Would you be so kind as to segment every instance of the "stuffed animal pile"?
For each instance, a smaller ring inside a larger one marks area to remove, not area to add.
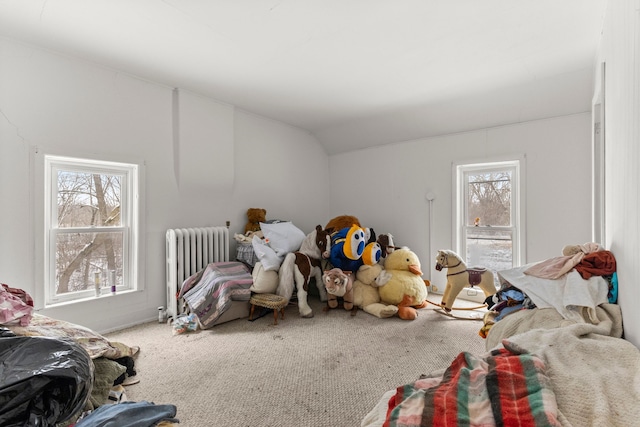
[[[418,315],[416,310],[426,306],[427,290],[426,282],[421,278],[422,273],[417,255],[408,249],[394,246],[392,234],[382,234],[377,237],[373,229],[362,227],[358,218],[348,215],[342,215],[329,221],[323,232],[330,233],[330,246],[328,264],[323,265],[321,296],[326,291],[327,304],[325,311],[339,307],[341,301],[343,309],[351,311],[351,315],[355,315],[358,308],[378,318],[388,318],[396,316],[406,320],[414,320]],[[245,228],[245,233],[262,233],[260,223],[265,223],[266,209],[250,208],[247,212],[248,223]],[[291,275],[279,274],[279,282],[276,289],[268,288],[269,292],[280,294],[283,287],[282,279]]]

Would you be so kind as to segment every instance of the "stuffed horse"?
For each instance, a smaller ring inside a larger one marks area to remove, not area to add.
[[[384,266],[387,256],[393,252],[396,248],[393,241],[393,237],[389,232],[384,234],[380,234],[377,238],[377,242],[381,249],[380,258],[378,262],[380,265]]]
[[[291,252],[286,255],[279,269],[279,283],[276,293],[289,300],[293,294],[294,284],[296,288],[299,312],[300,316],[306,318],[313,318],[313,312],[308,304],[307,299],[311,278],[315,278],[315,284],[318,289],[321,301],[327,301],[327,294],[322,282],[322,271],[321,260],[329,258],[330,240],[329,233],[322,229],[321,225],[317,225],[315,230],[308,234],[303,241],[299,250],[295,252]]]
[[[447,281],[441,304],[445,311],[451,311],[452,306],[454,301],[463,288],[477,286],[481,288],[487,298],[496,293],[493,274],[489,269],[479,267],[469,268],[455,252],[448,250],[439,250],[436,257],[436,270],[440,271],[444,268],[447,268]]]

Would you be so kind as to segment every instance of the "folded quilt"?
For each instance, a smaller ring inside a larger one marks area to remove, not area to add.
[[[385,427],[443,426],[468,426],[472,427],[507,426],[517,425],[522,427],[537,426],[560,426],[557,416],[557,407],[555,395],[550,385],[542,360],[533,354],[524,352],[516,346],[495,350],[483,357],[478,357],[466,352],[460,353],[441,377],[423,378],[413,383],[398,387],[395,394],[389,401]]]

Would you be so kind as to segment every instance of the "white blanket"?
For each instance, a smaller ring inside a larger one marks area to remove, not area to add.
[[[575,323],[567,326],[550,329],[535,329],[504,339],[540,356],[544,360],[547,372],[558,403],[559,418],[563,426],[581,427],[586,426],[597,426],[626,427],[640,424],[640,351],[628,341],[613,336],[620,332],[621,316],[617,306],[610,305],[605,311],[597,310],[601,320],[597,325],[586,323]],[[498,323],[509,320],[510,315]],[[492,329],[489,335],[497,332]]]
[[[507,270],[499,271],[498,275],[501,284],[506,282],[519,289],[527,295],[537,307],[542,308],[554,307],[565,319],[583,321],[583,313],[585,308],[591,323],[597,323],[596,307],[601,304],[607,303],[608,282],[600,276],[593,276],[587,280],[583,279],[577,271],[573,270],[558,279],[545,279],[525,274],[524,273],[532,264],[527,265]]]

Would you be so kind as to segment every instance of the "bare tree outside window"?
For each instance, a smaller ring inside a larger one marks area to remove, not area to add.
[[[109,231],[109,228],[119,228],[121,224],[120,213],[122,176],[113,174],[104,174],[58,170],[57,175],[57,231],[55,240],[56,256],[56,294],[93,289],[96,273],[100,278],[102,283],[106,285],[109,270],[115,272],[116,283],[121,282],[123,251],[123,230]]]
[[[512,268],[520,264],[524,239],[520,231],[522,210],[520,194],[523,188],[520,175],[523,168],[523,157],[519,160],[512,160],[482,163],[459,164],[455,166],[456,204],[456,221],[455,238],[458,252],[465,260],[468,266],[476,266],[485,267],[495,272]]]
[[[471,174],[468,175],[468,202],[467,225],[481,226],[511,226],[511,171],[494,172]],[[476,218],[480,220],[476,222]]]
[[[512,268],[512,251],[513,247],[511,226],[512,222],[511,213],[512,171],[508,170],[486,172],[470,172],[466,174],[467,196],[466,235],[466,258],[468,263],[487,267],[495,271]]]

